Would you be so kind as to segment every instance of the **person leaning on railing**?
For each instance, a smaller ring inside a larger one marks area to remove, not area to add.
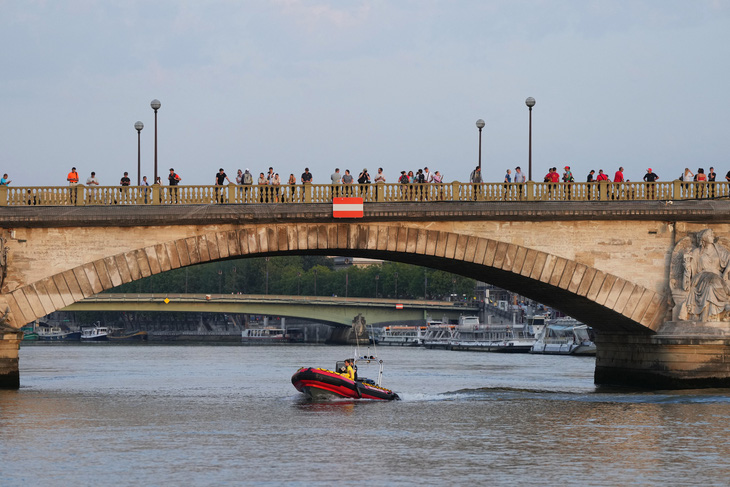
[[[655,197],[655,183],[658,179],[658,175],[653,172],[651,168],[648,168],[646,173],[642,179],[649,184],[646,185],[647,193],[646,192],[647,198],[654,199]]]
[[[170,168],[168,179],[170,188],[169,189],[171,202],[178,203],[178,190],[177,186],[181,180],[180,176],[176,174],[173,168]]]
[[[68,173],[67,180],[70,186],[74,187],[69,190],[69,193],[71,204],[76,204],[77,188],[75,188],[78,184],[79,180],[79,176],[77,171],[75,167],[72,167],[71,172]]]

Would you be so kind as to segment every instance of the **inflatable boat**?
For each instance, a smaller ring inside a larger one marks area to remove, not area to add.
[[[353,380],[340,373],[328,369],[311,367],[302,367],[293,375],[291,381],[295,388],[309,397],[315,400],[344,398],[380,400],[400,400],[398,394],[381,386],[380,381],[382,377],[382,360],[378,360],[372,356],[367,357],[361,357],[355,360],[355,364],[366,362],[377,362],[379,366],[379,372],[377,384],[374,380],[357,377]],[[335,369],[340,371],[343,367],[343,362],[338,362]]]

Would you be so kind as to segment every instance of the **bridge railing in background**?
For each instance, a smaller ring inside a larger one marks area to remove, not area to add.
[[[361,197],[367,202],[515,201],[635,201],[730,198],[730,182],[692,182],[672,181],[650,183],[643,182],[543,183],[459,183],[389,184],[383,183],[355,185],[304,184],[275,186],[243,185],[210,186],[206,185],[164,186],[110,186],[87,187],[83,185],[54,187],[30,187],[0,186],[0,206],[22,206],[147,205],[206,204],[331,203],[333,198],[343,196]]]

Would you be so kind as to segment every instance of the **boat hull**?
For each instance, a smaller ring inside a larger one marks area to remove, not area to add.
[[[148,341],[148,333],[145,331],[140,331],[136,332],[122,335],[108,335],[108,339],[111,341]]]
[[[450,350],[461,351],[475,351],[486,352],[509,353],[527,353],[531,352],[533,346],[533,342],[460,342],[452,342],[450,346]]]
[[[108,335],[96,335],[94,336],[82,336],[80,340],[82,341],[80,342],[93,342],[108,341],[109,339]]]
[[[354,381],[330,370],[310,367],[302,367],[292,377],[291,381],[295,388],[309,397],[316,400],[321,399],[336,399],[341,398],[383,400],[396,400],[400,399],[398,395],[392,391],[359,381]]]
[[[69,333],[49,334],[39,334],[38,339],[40,341],[73,341],[78,342],[81,336],[81,332],[67,332]]]
[[[530,352],[535,354],[558,355],[594,356],[596,355],[596,347],[594,343],[586,344],[546,344],[537,342]]]

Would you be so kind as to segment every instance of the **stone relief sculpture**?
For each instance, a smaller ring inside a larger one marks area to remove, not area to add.
[[[7,241],[5,237],[0,236],[0,291],[4,284],[5,279],[7,275],[7,264],[8,248],[6,244]]]
[[[366,321],[364,317],[359,313],[353,320],[352,325],[353,331],[356,336],[360,337],[366,335]]]
[[[679,240],[673,252],[670,270],[670,286],[674,302],[673,321],[730,321],[730,242],[725,238],[716,238],[712,229],[706,229]]]

